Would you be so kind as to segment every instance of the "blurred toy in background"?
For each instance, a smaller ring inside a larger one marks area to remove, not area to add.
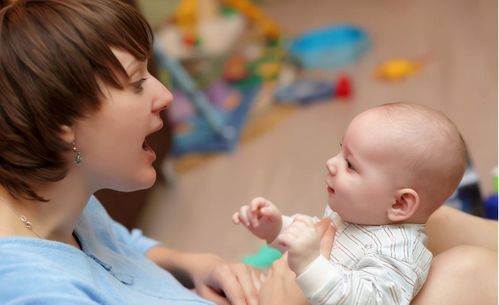
[[[392,81],[397,80],[404,79],[414,74],[419,71],[422,65],[421,61],[412,60],[404,59],[391,59],[378,66],[375,72],[375,78],[382,79]]]
[[[305,33],[291,40],[287,47],[287,60],[281,70],[279,77],[279,86],[275,93],[275,98],[278,103],[282,103],[303,105],[334,98],[348,99],[352,93],[352,81],[350,76],[344,73],[340,74],[336,82],[329,82],[322,80],[315,80],[307,79],[300,75],[305,70],[335,70],[352,64],[358,61],[370,48],[371,43],[368,34],[360,28],[346,24],[340,24],[316,29]]]
[[[280,43],[274,44],[265,44],[260,47],[258,51],[255,51],[256,47],[250,43],[246,45],[243,44],[233,56],[229,57],[224,66],[224,73],[225,80],[229,81],[233,86],[241,90],[245,90],[265,82],[277,79],[282,68],[285,55],[284,47]]]
[[[350,76],[344,73],[339,75],[336,81],[329,81],[308,79],[302,72],[309,69],[322,69],[333,70],[355,63],[370,47],[370,39],[366,32],[359,28],[348,24],[335,25],[317,29],[292,38],[286,37],[276,23],[264,14],[260,8],[249,0],[181,0],[167,22],[156,31],[155,54],[159,67],[159,73],[174,92],[174,102],[169,111],[170,118],[174,125],[173,154],[178,156],[193,152],[201,153],[231,151],[237,143],[255,96],[262,87],[266,91],[273,86],[261,85],[271,83],[277,84],[269,95],[274,97],[270,102],[304,105],[335,98],[348,99],[352,94],[352,81]],[[259,109],[263,109],[262,103],[258,103]]]
[[[282,103],[304,105],[325,100],[334,96],[335,90],[334,85],[330,82],[314,80],[299,79],[288,85],[277,89],[274,96],[278,103]]]
[[[188,97],[193,106],[194,106],[206,122],[210,129],[222,138],[230,141],[234,136],[234,128],[231,126],[226,124],[222,115],[215,109],[211,107],[207,98],[192,79],[188,73],[183,68],[178,61],[156,50],[155,55],[159,64],[165,68],[171,73],[172,77],[176,84]]]
[[[168,114],[174,125],[173,154],[178,156],[189,152],[219,152],[232,150],[237,143],[242,128],[248,114],[253,97],[261,82],[274,78],[278,74],[283,46],[276,42],[281,34],[278,26],[261,11],[258,6],[246,0],[181,0],[168,21],[156,33],[155,53],[161,75],[167,75],[168,83],[174,92],[174,102]],[[244,49],[248,46],[240,43],[252,24],[258,32],[252,37],[250,53]]]
[[[266,39],[271,40],[280,39],[281,31],[275,22],[264,14],[257,5],[248,0],[181,0],[179,4],[169,20],[170,22],[160,29],[156,34],[160,48],[170,56],[180,59],[195,58],[201,56],[218,56],[228,54],[241,34],[248,25],[255,25]]]
[[[172,20],[177,24],[181,32],[183,41],[191,45],[193,41],[197,40],[198,36],[197,31],[197,0],[182,0],[175,11],[172,16]]]
[[[478,176],[473,167],[470,160],[469,161],[462,179],[457,189],[446,202],[445,204],[461,210],[468,213],[478,216],[483,217],[485,216],[484,204],[480,190]]]
[[[249,18],[249,20],[255,23],[261,30],[263,35],[269,39],[278,39],[281,35],[281,31],[278,26],[273,20],[266,16],[263,12],[259,7],[248,0],[223,0],[224,3],[236,9]]]
[[[335,69],[349,65],[354,63],[370,49],[371,42],[368,34],[361,28],[346,24],[330,26],[313,30],[303,34],[293,40],[288,48],[290,55],[297,59],[304,68],[309,69]]]
[[[280,258],[283,255],[279,251],[265,244],[263,244],[256,253],[244,256],[242,260],[245,264],[258,268],[263,269],[270,267],[275,260]]]
[[[492,172],[493,180],[493,186],[494,190],[492,194],[491,194],[486,198],[484,203],[485,205],[485,216],[490,219],[494,219],[497,220],[498,218],[498,171],[497,167],[495,167]]]
[[[352,89],[351,80],[349,76],[347,74],[343,73],[344,74],[341,74],[337,82],[336,89],[336,97],[346,99],[351,97],[352,93]]]
[[[216,112],[225,126],[230,126],[233,130],[231,137],[224,137],[217,133],[202,114],[194,106],[194,104],[188,95],[182,90],[173,91],[174,99],[167,113],[170,121],[172,123],[174,134],[174,144],[172,150],[172,154],[178,156],[183,154],[195,152],[199,153],[229,151],[233,149],[237,143],[242,127],[243,127],[249,111],[254,92],[250,91],[242,92],[232,87],[223,81],[219,81],[206,88],[202,93],[210,107],[211,111]]]
[[[240,81],[248,77],[249,73],[248,68],[248,62],[246,58],[240,54],[234,54],[227,59],[224,65],[223,78],[230,82],[235,82]]]
[[[171,57],[181,60],[210,56],[219,56],[227,53],[234,45],[238,38],[244,30],[246,26],[243,16],[234,10],[229,10],[222,7],[219,0],[182,0],[169,18],[167,23],[157,29],[155,35],[158,46],[162,52],[166,53]]]
[[[313,80],[301,78],[294,79],[289,83],[281,85],[276,91],[274,96],[277,103],[287,104],[306,105],[317,102],[329,100],[336,98],[344,99],[348,99],[352,93],[351,82],[350,77],[345,73],[341,73],[336,82],[331,82],[320,80]]]

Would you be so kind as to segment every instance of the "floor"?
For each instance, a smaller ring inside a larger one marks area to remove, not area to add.
[[[216,253],[226,258],[237,260],[256,251],[262,243],[243,229],[231,224],[231,215],[240,206],[247,203],[255,196],[269,197],[286,213],[297,212],[320,215],[324,207],[326,196],[323,180],[325,160],[337,151],[339,141],[350,119],[362,110],[378,104],[395,101],[407,101],[424,104],[443,111],[457,124],[468,145],[472,161],[479,177],[483,195],[492,192],[491,171],[497,164],[498,145],[497,122],[498,107],[497,4],[497,0],[402,0],[356,1],[324,0],[267,0],[262,2],[266,12],[289,33],[298,34],[317,27],[346,22],[360,26],[370,33],[373,42],[372,49],[357,64],[345,69],[353,78],[354,94],[348,101],[333,100],[308,106],[291,113],[265,133],[241,144],[234,153],[218,155],[193,169],[178,175],[173,184],[155,186],[153,197],[140,221],[140,226],[148,235],[178,249]],[[424,59],[423,67],[419,73],[400,82],[385,82],[374,79],[372,75],[377,65],[393,57]],[[321,77],[333,81],[336,75],[327,73]]]

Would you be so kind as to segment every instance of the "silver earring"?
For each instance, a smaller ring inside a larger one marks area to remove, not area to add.
[[[73,142],[72,145],[73,145],[72,149],[74,154],[73,160],[75,164],[79,165],[82,161],[81,153],[80,152],[77,148],[75,142]]]

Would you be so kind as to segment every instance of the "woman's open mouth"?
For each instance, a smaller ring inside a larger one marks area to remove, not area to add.
[[[152,150],[147,141],[147,139],[145,139],[142,145],[142,149],[146,151],[151,150]]]
[[[156,154],[149,144],[146,137],[142,145],[142,150],[146,152],[149,160],[152,162],[156,160]]]

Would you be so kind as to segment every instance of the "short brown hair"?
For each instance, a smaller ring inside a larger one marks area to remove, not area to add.
[[[112,52],[111,47],[123,49],[142,61],[150,56],[152,45],[152,32],[150,26],[134,8],[117,0],[18,0],[4,7],[0,13],[0,183],[13,196],[32,200],[47,201],[33,191],[33,185],[58,181],[66,176],[68,166],[62,154],[71,148],[59,138],[63,124],[71,126],[76,120],[99,109],[102,94],[97,80],[117,88],[124,88],[119,79],[128,79],[127,73]]]

